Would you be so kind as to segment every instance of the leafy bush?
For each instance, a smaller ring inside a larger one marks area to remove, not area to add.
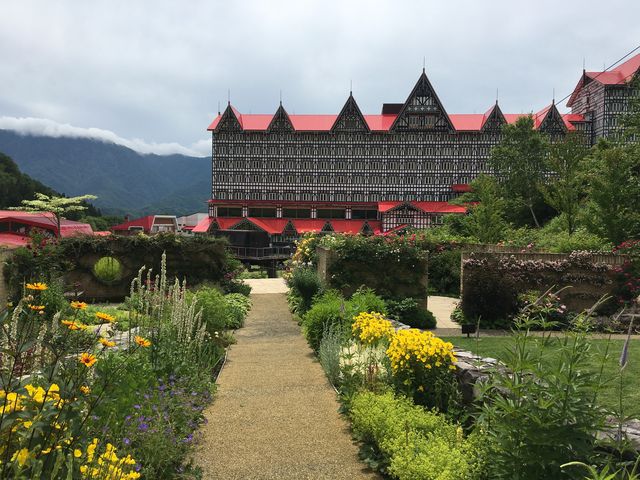
[[[492,441],[491,470],[490,479],[521,479],[564,478],[560,466],[569,461],[588,461],[594,458],[596,435],[604,422],[604,412],[598,405],[598,394],[603,385],[602,370],[588,367],[597,363],[589,338],[587,318],[581,315],[574,322],[574,330],[563,336],[549,336],[538,342],[528,332],[535,327],[540,327],[543,320],[533,319],[524,313],[516,320],[516,329],[512,337],[512,345],[505,349],[505,354],[501,359],[506,368],[496,369],[485,386],[481,422]]]
[[[298,306],[298,314],[304,314],[311,306],[313,297],[320,293],[322,289],[322,284],[314,268],[307,267],[303,267],[294,269],[288,281],[288,284],[294,295],[300,298],[300,302]]]
[[[493,269],[474,269],[473,273],[465,274],[464,294],[461,301],[461,308],[465,318],[473,324],[479,317],[481,326],[487,328],[508,328],[511,322],[510,318],[518,311],[518,295],[513,283],[508,277]]]
[[[350,319],[362,312],[377,312],[386,315],[387,313],[387,307],[386,302],[371,289],[365,288],[360,288],[353,294],[347,303],[346,307],[348,311],[347,312]]]
[[[323,334],[332,326],[335,328],[344,328],[347,322],[346,302],[342,296],[334,291],[330,291],[322,295],[304,315],[302,325],[307,341],[314,351],[318,351]]]
[[[389,315],[397,321],[415,328],[424,329],[431,329],[436,327],[436,319],[432,312],[425,308],[424,305],[419,304],[417,300],[412,298],[406,298],[401,300],[388,300],[387,303],[389,307]]]
[[[216,332],[220,332],[227,328],[229,315],[229,311],[225,300],[225,296],[218,290],[212,287],[203,287],[196,292],[195,296],[198,307],[202,309],[202,318],[206,326],[207,331],[212,337]]]
[[[228,310],[228,317],[226,327],[230,329],[236,329],[240,328],[244,325],[244,321],[251,307],[251,300],[247,297],[238,293],[233,293],[223,296]]]
[[[396,397],[390,392],[379,394],[368,392],[363,392],[356,395],[351,402],[349,414],[355,435],[369,450],[368,460],[371,465],[399,480],[461,480],[478,479],[482,477],[485,457],[482,447],[483,443],[476,432],[465,439],[461,427],[447,421],[445,416],[425,410],[404,397]]]
[[[251,286],[241,281],[235,281],[231,281],[225,282],[221,285],[226,293],[235,293],[240,294],[249,298],[252,288]]]
[[[460,291],[461,251],[458,249],[442,249],[430,253],[428,260],[429,290],[435,294],[459,295]]]
[[[95,277],[103,283],[110,284],[119,281],[122,276],[122,267],[120,262],[115,257],[106,256],[101,258],[94,264],[93,271]]]

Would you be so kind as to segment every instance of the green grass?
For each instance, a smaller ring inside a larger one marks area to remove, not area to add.
[[[625,415],[630,415],[636,418],[640,418],[640,339],[635,338],[630,341],[628,363],[623,373],[623,406]],[[605,374],[610,381],[600,395],[600,403],[609,410],[618,410],[619,384],[617,377],[620,370],[618,363],[624,340],[616,339],[611,341],[609,348],[609,357],[605,364]],[[501,359],[505,354],[505,347],[510,345],[510,337],[480,337],[476,344],[475,338],[457,337],[446,337],[442,339],[452,343],[456,346],[483,356]],[[601,361],[607,347],[607,339],[592,339],[592,347],[595,354],[591,362],[585,367],[599,371],[600,369]],[[550,355],[550,360],[553,361],[553,355]]]

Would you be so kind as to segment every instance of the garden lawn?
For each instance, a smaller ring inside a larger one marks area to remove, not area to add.
[[[636,337],[631,340],[629,347],[629,353],[628,362],[623,374],[623,391],[624,395],[623,402],[624,413],[635,418],[640,418],[640,340]],[[600,403],[609,410],[617,410],[619,399],[619,382],[616,377],[619,371],[619,358],[625,340],[616,339],[611,341],[609,348],[609,356],[605,368],[605,374],[610,381],[600,396]],[[476,353],[482,356],[500,359],[505,356],[505,348],[512,343],[511,338],[506,337],[480,337],[477,342],[475,338],[447,337],[443,339],[452,343],[457,347]],[[595,359],[590,366],[597,372],[600,368],[600,359],[606,350],[608,339],[592,339],[593,348],[599,358]],[[554,357],[552,352],[548,359],[552,361]]]

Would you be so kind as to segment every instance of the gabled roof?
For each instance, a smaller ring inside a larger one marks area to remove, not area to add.
[[[426,213],[466,213],[467,209],[463,206],[453,205],[447,202],[427,201],[413,201],[409,202],[397,201],[391,201],[387,202],[378,202],[378,210],[383,213],[384,213],[404,205],[420,210]]]
[[[452,122],[437,95],[426,74],[424,69],[413,89],[404,104],[393,124],[390,129],[393,130],[402,127],[401,123],[406,116],[411,115],[434,115],[438,116],[445,121],[449,129],[454,130]],[[415,104],[416,98],[427,98],[430,105],[422,106]]]
[[[0,221],[9,222],[16,222],[42,229],[49,230],[55,233],[57,230],[57,221],[54,214],[49,212],[27,212],[8,210],[0,210]],[[70,220],[62,218],[60,228],[60,236],[64,237],[68,237],[80,234],[94,235],[94,232],[89,224]]]
[[[605,85],[621,85],[630,82],[634,76],[640,69],[640,53],[625,62],[610,70],[597,72],[593,71],[588,72],[584,70],[583,74],[567,102],[567,107],[571,107],[575,101],[583,87],[592,81]]]
[[[281,103],[276,112],[272,118],[269,124],[267,129],[270,131],[292,131],[294,128],[292,124],[288,114]]]
[[[351,92],[341,111],[337,117],[330,131],[363,131],[368,132],[370,129]]]
[[[135,219],[113,226],[111,230],[118,231],[127,231],[132,228],[142,228],[146,233],[150,232],[154,221],[155,215],[149,215],[147,216]]]

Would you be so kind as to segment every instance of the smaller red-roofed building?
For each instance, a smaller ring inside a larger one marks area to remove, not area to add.
[[[174,233],[178,232],[177,216],[173,215],[149,215],[135,219],[126,221],[112,227],[112,231],[116,234],[123,235],[133,235],[141,233],[149,235],[160,233]]]
[[[27,212],[8,210],[0,210],[0,246],[13,248],[30,244],[30,234],[35,230],[45,233],[52,237],[58,237],[58,227],[55,215],[49,212]],[[94,235],[95,233],[89,224],[65,219],[62,218],[60,228],[60,236],[64,238],[80,235]]]

